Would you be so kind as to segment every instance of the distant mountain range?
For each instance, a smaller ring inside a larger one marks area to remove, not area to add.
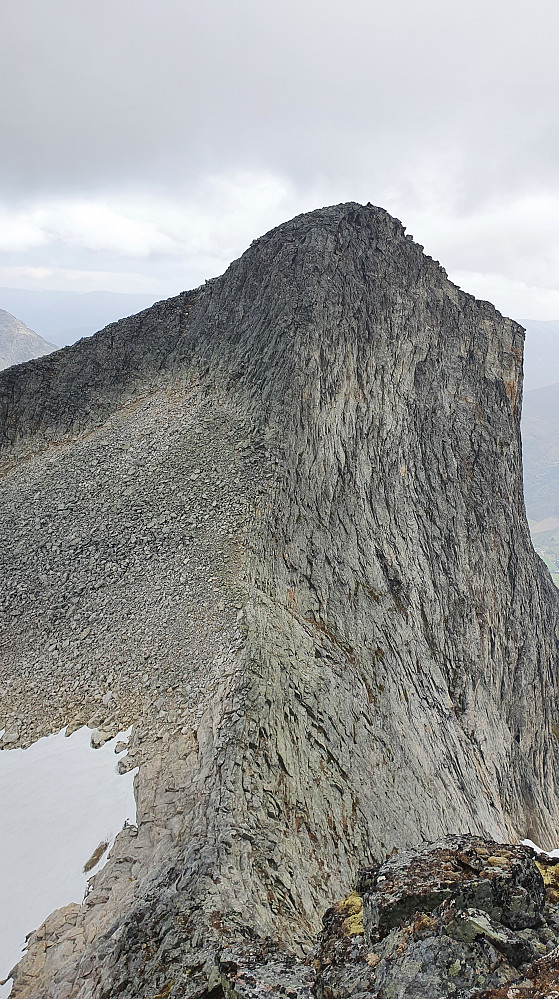
[[[547,534],[559,525],[559,321],[542,322],[526,321],[525,371],[522,425],[525,499],[527,511],[535,534]]]
[[[33,330],[59,347],[72,343],[81,338],[92,334],[113,322],[141,311],[153,304],[155,296],[147,294],[132,294],[105,292],[80,293],[63,291],[40,291],[20,289],[0,288],[0,309],[4,309],[18,317]]]
[[[520,321],[526,327],[526,336],[524,366],[524,383],[525,391],[535,390],[559,382],[559,320],[553,321],[531,321]]]
[[[559,518],[559,384],[554,384],[526,392],[524,396],[522,425],[525,492],[525,498],[528,515],[531,520],[538,522],[551,518]]]
[[[55,345],[47,341],[30,329],[19,319],[0,308],[0,370],[11,366],[52,352],[57,349]]]

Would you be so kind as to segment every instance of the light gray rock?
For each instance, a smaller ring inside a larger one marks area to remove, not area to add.
[[[23,322],[4,310],[0,309],[0,370],[47,354],[57,350],[57,347],[29,329]]]
[[[9,732],[5,732],[1,740],[4,745],[14,745],[18,742],[20,737],[18,731],[11,731]]]
[[[101,729],[94,729],[91,733],[90,741],[91,747],[95,749],[101,747],[112,738],[111,734]]]

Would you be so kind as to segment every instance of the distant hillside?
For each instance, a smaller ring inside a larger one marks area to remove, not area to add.
[[[525,392],[523,403],[522,432],[523,440],[524,484],[525,499],[528,516],[532,521],[540,522],[548,518],[559,517],[559,383]]]
[[[526,392],[559,382],[559,320],[549,321],[523,320],[522,324],[526,329],[526,335],[524,361],[524,384]]]
[[[31,359],[48,354],[57,349],[55,345],[47,341],[27,327],[24,322],[0,308],[0,370]]]
[[[26,324],[59,347],[72,343],[85,336],[91,335],[111,323],[143,310],[153,304],[155,296],[147,294],[132,294],[105,292],[80,293],[68,291],[50,291],[0,288],[0,307],[20,317]]]
[[[524,359],[524,390],[522,423],[525,506],[532,525],[533,536],[537,538],[537,549],[540,554],[551,559],[555,573],[559,551],[550,544],[549,531],[554,536],[555,522],[559,516],[559,320],[549,321],[523,320],[526,331]]]

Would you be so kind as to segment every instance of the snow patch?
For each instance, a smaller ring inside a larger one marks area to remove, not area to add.
[[[526,839],[521,841],[521,845],[525,845],[530,847],[538,854],[543,853],[550,857],[555,858],[559,857],[559,848],[551,851],[545,851],[538,847],[532,840]]]
[[[136,812],[133,788],[135,770],[119,775],[114,750],[117,739],[125,740],[131,732],[121,733],[98,749],[90,748],[90,729],[82,728],[66,739],[65,730],[40,740],[27,749],[15,749],[0,752],[0,795],[1,809],[0,832],[0,980],[6,977],[21,955],[26,935],[38,927],[53,910],[69,903],[82,901],[90,878],[104,866],[115,837],[126,822],[135,824]],[[109,844],[97,863],[86,873],[83,869],[101,843]],[[11,992],[11,981],[0,987],[0,999],[5,999]]]

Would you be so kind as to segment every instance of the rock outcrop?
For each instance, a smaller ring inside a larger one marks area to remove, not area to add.
[[[50,343],[28,328],[23,322],[4,310],[0,309],[0,370],[35,358],[43,356],[56,350],[56,346]]]
[[[22,746],[55,726],[88,723],[104,732],[134,722],[128,766],[141,765],[137,779],[138,829],[124,829],[83,905],[60,910],[33,937],[16,973],[13,997],[67,999],[198,996],[222,987],[222,964],[234,949],[301,955],[311,946],[324,911],[376,857],[465,831],[502,840],[529,838],[550,849],[559,833],[557,682],[558,594],[530,543],[522,496],[520,438],[523,329],[452,285],[442,268],[383,210],[349,203],[304,215],[262,237],[218,279],[100,332],[94,338],[0,375],[0,438],[2,442],[2,571],[9,584],[2,599],[2,725]]]
[[[386,999],[401,996],[411,999],[551,999],[559,996],[559,860],[540,855],[536,859],[528,846],[505,846],[471,837],[447,839],[414,852],[395,856],[383,864],[362,872],[356,890],[326,913],[314,964],[317,973],[315,992],[318,999],[347,999],[355,995]]]

